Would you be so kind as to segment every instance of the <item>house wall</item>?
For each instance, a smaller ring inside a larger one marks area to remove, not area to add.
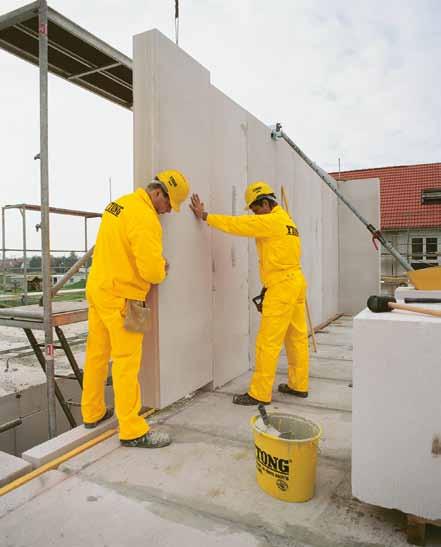
[[[411,228],[402,230],[388,231],[383,231],[384,235],[388,241],[390,241],[397,251],[414,267],[418,267],[419,264],[441,265],[441,229],[427,229],[429,228],[419,229]],[[381,261],[382,293],[393,296],[396,288],[401,284],[407,281],[405,269],[390,255],[383,250]],[[429,262],[424,256],[422,260],[416,260],[412,254],[412,238],[437,238],[438,256],[436,262],[431,260]]]

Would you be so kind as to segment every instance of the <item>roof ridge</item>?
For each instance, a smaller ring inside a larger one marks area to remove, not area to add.
[[[376,167],[356,169],[351,169],[343,171],[330,171],[329,174],[342,174],[355,172],[366,171],[372,171],[388,169],[398,169],[408,167],[436,166],[441,166],[441,162],[437,162],[433,163],[409,164]]]

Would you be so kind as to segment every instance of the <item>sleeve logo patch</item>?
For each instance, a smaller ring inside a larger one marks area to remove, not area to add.
[[[289,225],[287,225],[287,235],[299,236],[299,233],[296,227]]]
[[[105,211],[111,214],[116,217],[118,217],[123,209],[124,209],[124,207],[115,202],[111,202],[106,208]]]

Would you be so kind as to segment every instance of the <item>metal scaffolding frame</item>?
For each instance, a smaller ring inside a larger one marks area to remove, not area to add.
[[[40,114],[40,151],[36,158],[40,160],[41,223],[43,280],[43,297],[45,344],[44,354],[47,383],[48,415],[48,427],[50,439],[56,435],[55,390],[54,369],[54,347],[51,284],[50,249],[48,139],[48,73],[51,72],[71,82],[126,108],[131,109],[133,102],[132,77],[133,61],[49,7],[46,0],[38,0],[34,2],[0,17],[0,47],[30,62],[39,66]]]
[[[26,231],[27,227],[26,220],[26,211],[30,211],[41,212],[41,206],[28,204],[16,204],[12,205],[7,205],[2,207],[2,261],[3,283],[4,291],[6,287],[6,252],[23,252],[23,304],[28,304],[27,273],[28,275],[27,252],[41,252],[41,249],[31,249],[27,248],[27,238]],[[6,211],[16,209],[20,211],[22,219],[22,248],[7,248],[6,243]],[[54,214],[79,217],[84,219],[84,249],[49,249],[50,252],[72,252],[87,253],[88,249],[88,227],[87,220],[95,218],[99,218],[102,216],[100,213],[52,207],[49,207],[49,213]],[[36,229],[42,227],[37,224]]]

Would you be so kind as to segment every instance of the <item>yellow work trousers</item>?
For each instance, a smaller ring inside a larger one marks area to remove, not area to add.
[[[87,297],[89,305],[88,320],[88,334],[84,372],[82,402],[82,413],[84,422],[95,422],[104,416],[106,410],[105,397],[105,383],[107,378],[109,359],[112,358],[112,374],[116,416],[119,422],[120,437],[123,441],[137,438],[148,432],[149,426],[145,419],[138,414],[141,408],[141,395],[138,376],[141,360],[143,333],[128,332],[123,325],[124,319],[125,299],[114,296],[100,289],[87,290]]]
[[[248,393],[253,397],[264,402],[271,402],[273,386],[279,355],[284,342],[288,360],[288,384],[290,388],[299,391],[308,391],[309,365],[308,331],[306,322],[305,307],[306,282],[302,272],[298,271],[293,279],[284,281],[268,288],[264,299],[260,326],[256,340],[256,356],[255,371],[252,377]]]

